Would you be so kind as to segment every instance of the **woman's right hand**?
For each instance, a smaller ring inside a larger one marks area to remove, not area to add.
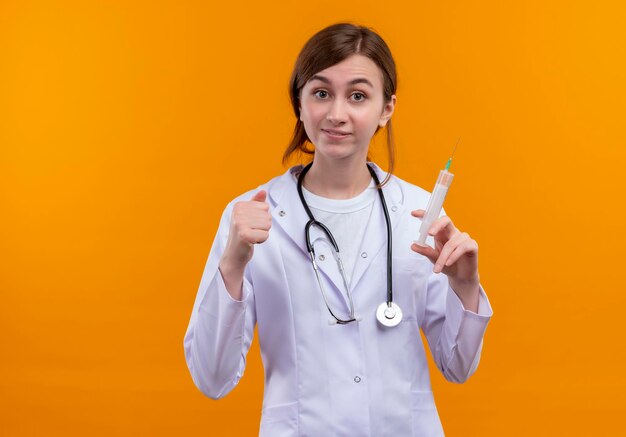
[[[263,243],[268,239],[272,221],[269,206],[265,201],[267,193],[262,190],[255,194],[250,201],[241,201],[236,203],[233,208],[227,244],[219,264],[219,268],[225,283],[226,287],[233,298],[240,300],[243,281],[243,275],[245,267],[252,258],[255,244]]]

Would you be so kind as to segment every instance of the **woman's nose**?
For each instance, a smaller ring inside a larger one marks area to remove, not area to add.
[[[341,123],[347,121],[347,113],[345,103],[340,99],[334,99],[329,108],[326,118],[331,122],[335,124]]]

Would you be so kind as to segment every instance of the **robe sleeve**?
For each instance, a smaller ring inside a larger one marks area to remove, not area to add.
[[[184,340],[184,349],[186,362],[194,382],[201,392],[213,399],[218,399],[229,393],[237,384],[243,375],[246,363],[246,356],[252,341],[256,317],[253,288],[247,267],[244,275],[242,301],[233,300],[226,288],[218,266],[227,241],[233,205],[232,201],[224,211],[206,263]]]

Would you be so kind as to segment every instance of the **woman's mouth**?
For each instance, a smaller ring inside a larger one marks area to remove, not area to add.
[[[350,136],[350,133],[341,131],[333,130],[328,130],[322,129],[322,130],[325,134],[331,138],[336,139],[341,139]]]

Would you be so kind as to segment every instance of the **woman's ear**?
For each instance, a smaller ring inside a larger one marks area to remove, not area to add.
[[[390,100],[386,103],[384,107],[378,123],[380,128],[384,127],[387,123],[391,117],[394,111],[396,102],[396,96],[392,95]]]

